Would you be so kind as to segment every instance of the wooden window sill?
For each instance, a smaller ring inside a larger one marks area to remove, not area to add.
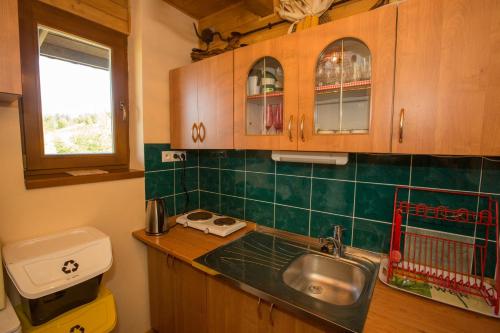
[[[40,188],[62,186],[92,183],[127,179],[144,177],[144,170],[124,169],[118,169],[116,170],[107,170],[110,172],[105,174],[91,175],[74,176],[64,173],[45,175],[35,175],[25,176],[25,185],[27,189],[35,189]]]

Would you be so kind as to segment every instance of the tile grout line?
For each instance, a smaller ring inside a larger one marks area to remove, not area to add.
[[[246,210],[247,192],[247,167],[246,154],[246,150],[244,150],[244,189],[243,212],[243,219],[246,220]]]
[[[478,189],[478,193],[481,193],[482,181],[483,170],[484,164],[484,157],[481,157],[481,166],[479,180]],[[477,198],[476,213],[476,217],[479,211],[480,197]],[[476,243],[477,225],[476,223],[474,226],[474,244]]]
[[[352,247],[354,243],[354,232],[356,213],[355,215],[356,209],[356,205],[357,185],[357,181],[358,161],[358,155],[356,152],[355,157],[355,170],[354,181],[353,200],[352,223],[351,232],[351,239],[350,246]]]
[[[273,228],[276,228],[276,202],[277,184],[277,174],[276,176],[277,168],[277,163],[278,162],[274,161],[274,189],[273,208]]]
[[[314,163],[311,163],[311,169],[310,176],[311,174],[310,181],[310,189],[309,212],[308,231],[308,236],[311,237],[311,229],[312,211],[312,205],[313,181],[313,177]]]
[[[177,216],[176,197],[176,169],[175,160],[173,166],[174,166],[173,173],[173,194],[174,208],[174,212]]]
[[[410,163],[409,178],[408,185],[410,188],[412,183],[413,165],[413,155],[410,155]],[[404,228],[405,232],[407,231],[408,224],[409,218],[409,214],[407,214]],[[411,202],[411,188],[408,192],[408,202]],[[393,209],[394,211],[394,206]],[[394,220],[394,215],[393,217]],[[394,214],[394,212],[392,213]]]

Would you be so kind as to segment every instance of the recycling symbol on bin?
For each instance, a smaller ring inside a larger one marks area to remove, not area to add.
[[[79,266],[79,265],[76,261],[72,260],[68,260],[67,262],[66,260],[62,267],[62,271],[66,274],[69,274],[78,270]]]
[[[72,327],[69,332],[72,333],[84,333],[85,331],[84,327],[79,325],[76,325]]]

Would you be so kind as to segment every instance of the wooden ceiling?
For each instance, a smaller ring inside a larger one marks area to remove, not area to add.
[[[215,0],[163,0],[171,5],[190,16],[196,19],[200,19],[220,11],[228,7],[242,2],[248,10],[259,16],[264,16],[272,14],[274,10],[274,5],[273,0]]]

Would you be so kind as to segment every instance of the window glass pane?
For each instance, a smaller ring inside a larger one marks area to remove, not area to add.
[[[111,77],[111,52],[110,48],[77,37],[40,26],[38,28],[40,84],[43,127],[44,149],[45,155],[80,154],[108,154],[114,152]]]

